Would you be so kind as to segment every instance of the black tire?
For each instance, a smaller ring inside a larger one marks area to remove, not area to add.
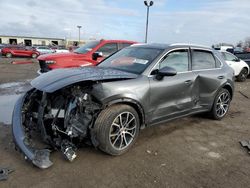
[[[34,58],[34,59],[38,57],[38,55],[36,54],[32,54],[32,58]]]
[[[231,100],[231,96],[230,92],[226,89],[225,90],[224,88],[220,90],[216,96],[214,102],[213,107],[210,113],[212,118],[216,120],[221,120],[227,113],[229,109]],[[221,98],[223,98],[223,95],[226,96],[224,101],[221,101]]]
[[[13,57],[12,56],[12,54],[10,53],[6,53],[6,57],[9,58]]]
[[[237,77],[237,81],[242,82],[246,81],[248,74],[248,69],[247,68],[243,68],[240,73]]]
[[[135,109],[128,105],[122,104],[118,104],[109,107],[102,111],[99,115],[95,123],[94,129],[96,136],[96,138],[99,144],[99,149],[111,155],[120,155],[124,153],[130,149],[135,142],[137,137],[138,137],[140,124],[138,114]],[[121,114],[122,121],[122,128],[118,128],[121,126],[116,126],[120,121],[120,116]],[[124,122],[124,117],[126,117],[126,121]],[[117,136],[111,136],[115,134]],[[127,129],[125,128],[127,124]],[[119,145],[119,148],[116,146]],[[134,116],[134,120],[132,120],[133,118]]]

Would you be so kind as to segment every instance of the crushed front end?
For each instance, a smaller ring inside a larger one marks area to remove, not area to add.
[[[84,143],[94,143],[91,140],[91,129],[93,126],[95,120],[101,109],[101,104],[91,94],[91,85],[86,86],[76,85],[72,85],[72,86],[61,89],[52,93],[48,93],[34,89],[30,90],[17,101],[14,109],[12,121],[12,130],[15,143],[18,149],[24,154],[26,159],[30,160],[36,166],[40,168],[48,168],[53,164],[49,158],[51,151],[56,150],[61,151],[65,158],[70,161],[74,160],[76,156],[76,150]]]

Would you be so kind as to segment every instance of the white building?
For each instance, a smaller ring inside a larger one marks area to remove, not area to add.
[[[57,45],[62,46],[66,45],[66,43],[65,39],[61,38],[55,38],[37,37],[19,36],[12,36],[4,35],[0,35],[0,44],[22,44],[26,46],[41,45]]]

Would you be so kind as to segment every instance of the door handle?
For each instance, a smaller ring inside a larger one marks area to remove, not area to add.
[[[224,79],[224,76],[219,76],[216,78],[220,79]]]
[[[187,80],[183,83],[188,84],[189,84],[193,81],[191,80]]]

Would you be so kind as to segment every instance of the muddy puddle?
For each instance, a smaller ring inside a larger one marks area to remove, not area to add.
[[[30,84],[30,80],[28,80],[24,82],[15,82],[0,84],[0,95],[6,95],[10,94],[8,95],[20,94],[25,92],[31,87]]]
[[[14,107],[15,104],[17,100],[20,96],[20,94],[18,95],[4,95],[0,96],[0,122],[6,124],[10,124],[11,122],[12,114]]]
[[[24,82],[15,82],[0,84],[0,122],[6,124],[10,124],[11,122],[12,114],[14,107],[15,103],[22,93],[26,92],[31,86],[30,85],[29,80],[28,80]]]

